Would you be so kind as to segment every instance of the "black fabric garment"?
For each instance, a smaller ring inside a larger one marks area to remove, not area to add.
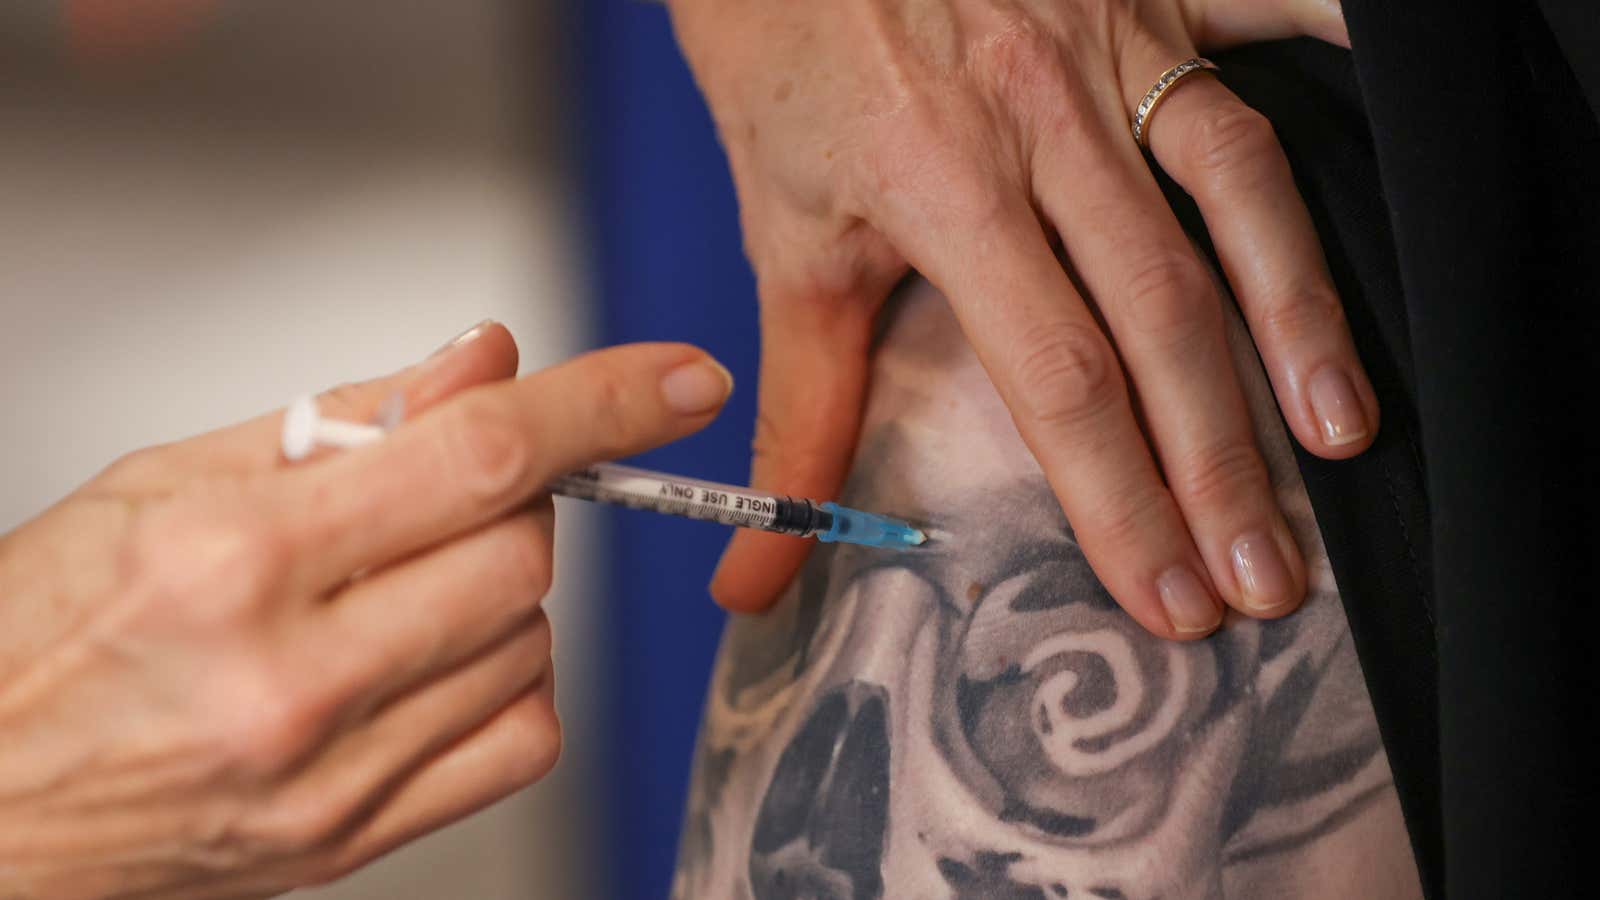
[[[1587,27],[1567,19],[1559,41],[1532,4],[1408,3],[1347,3],[1354,53],[1395,236],[1412,341],[1433,539],[1439,687],[1440,792],[1445,890],[1451,898],[1574,896],[1589,878],[1579,843],[1591,799],[1588,755],[1575,738],[1592,705],[1594,678],[1583,662],[1596,547],[1593,412],[1597,407],[1596,303],[1600,301],[1600,128],[1566,54],[1592,71],[1597,38],[1592,4]]]
[[[1301,454],[1301,467],[1327,543],[1390,759],[1425,890],[1434,899],[1588,896],[1578,842],[1592,798],[1589,753],[1576,739],[1592,706],[1594,679],[1583,659],[1596,555],[1596,442],[1586,432],[1600,416],[1596,310],[1600,308],[1600,130],[1591,98],[1600,97],[1600,7],[1550,0],[1541,7],[1348,0],[1353,54],[1307,40],[1251,47],[1218,56],[1224,82],[1274,122],[1327,251],[1329,264],[1384,412],[1377,444],[1356,460],[1334,463]],[[1168,193],[1190,232],[1203,240],[1204,228],[1192,204],[1169,182]]]
[[[1435,632],[1432,609],[1431,542],[1423,476],[1412,347],[1388,211],[1380,191],[1376,157],[1349,53],[1319,42],[1297,41],[1245,48],[1219,57],[1222,79],[1248,104],[1266,114],[1275,124],[1327,253],[1329,267],[1382,410],[1382,423],[1374,447],[1354,459],[1334,463],[1297,450],[1301,471],[1335,570],[1424,883],[1438,885],[1442,877]],[[1215,259],[1197,209],[1175,184],[1163,179],[1168,196],[1187,229]]]

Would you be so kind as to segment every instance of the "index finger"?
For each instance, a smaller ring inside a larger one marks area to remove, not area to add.
[[[317,409],[324,415],[338,419],[368,422],[388,399],[398,394],[403,409],[414,415],[470,387],[511,377],[517,372],[518,352],[514,338],[503,325],[487,320],[456,338],[423,362],[375,380],[338,386],[317,396]],[[150,494],[169,492],[200,474],[251,477],[285,466],[279,439],[283,428],[283,408],[247,421],[126,456],[96,479],[100,485],[131,493]]]
[[[1117,602],[1149,631],[1168,638],[1196,638],[1216,628],[1223,613],[1204,564],[1172,494],[1166,489],[1133,411],[1124,374],[1109,341],[1050,248],[1031,206],[1021,194],[974,221],[924,224],[903,248],[914,265],[949,297],[956,317],[1009,409],[1021,435],[1061,503],[1090,564]]]
[[[554,478],[593,462],[639,453],[701,429],[713,419],[732,390],[732,378],[713,358],[690,345],[658,343],[625,346],[590,353],[516,381],[500,382],[471,389],[398,428],[387,440],[279,474],[265,494],[287,538],[297,577],[315,589],[341,583],[354,572],[377,567],[453,537],[521,505]]]

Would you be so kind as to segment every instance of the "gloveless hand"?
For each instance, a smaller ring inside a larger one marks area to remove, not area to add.
[[[551,581],[554,509],[541,485],[591,461],[641,451],[699,429],[716,414],[731,387],[725,371],[691,346],[650,343],[601,351],[516,381],[517,349],[505,329],[488,325],[419,366],[377,382],[334,390],[319,402],[326,416],[365,421],[396,390],[416,415],[381,443],[288,466],[279,460],[279,414],[191,440],[131,454],[39,518],[0,539],[0,898],[258,897],[333,878],[540,778],[554,763],[561,745],[550,664],[551,630],[539,603]]]
[[[1304,562],[1275,503],[1225,344],[1220,293],[1172,214],[1129,130],[1130,112],[1166,69],[1211,48],[1303,33],[1346,44],[1338,6],[1326,0],[869,0],[805,3],[782,0],[668,0],[680,41],[714,112],[740,197],[746,248],[759,280],[764,358],[753,478],[761,487],[808,496],[832,496],[840,486],[861,416],[874,316],[909,264],[944,291],[1061,502],[1090,562],[1116,599],[1151,632],[1171,637],[1199,637],[1221,621],[1220,599],[1252,616],[1279,616],[1295,608],[1305,591]],[[1332,459],[1353,455],[1368,446],[1377,427],[1376,399],[1358,361],[1311,222],[1270,124],[1207,73],[1179,81],[1149,121],[1154,160],[1195,197],[1294,435],[1309,451]],[[808,549],[794,540],[743,532],[735,537],[712,585],[717,600],[736,610],[761,609],[789,581]]]

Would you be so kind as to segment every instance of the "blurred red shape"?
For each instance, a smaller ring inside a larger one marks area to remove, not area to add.
[[[69,52],[77,62],[94,65],[138,61],[171,48],[196,31],[210,17],[217,5],[216,0],[65,0]]]

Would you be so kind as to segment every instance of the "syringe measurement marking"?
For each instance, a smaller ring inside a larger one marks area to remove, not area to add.
[[[731,498],[740,503],[735,509],[721,504],[727,504],[730,498],[726,494],[702,491],[682,485],[664,484],[657,500],[634,493],[609,489],[590,483],[581,493],[587,499],[596,499],[634,509],[648,510],[745,527],[757,527],[770,524],[776,511],[774,505],[769,502],[756,503],[746,497]],[[692,495],[698,491],[706,496],[697,499]],[[684,497],[682,492],[688,492],[690,496]]]

